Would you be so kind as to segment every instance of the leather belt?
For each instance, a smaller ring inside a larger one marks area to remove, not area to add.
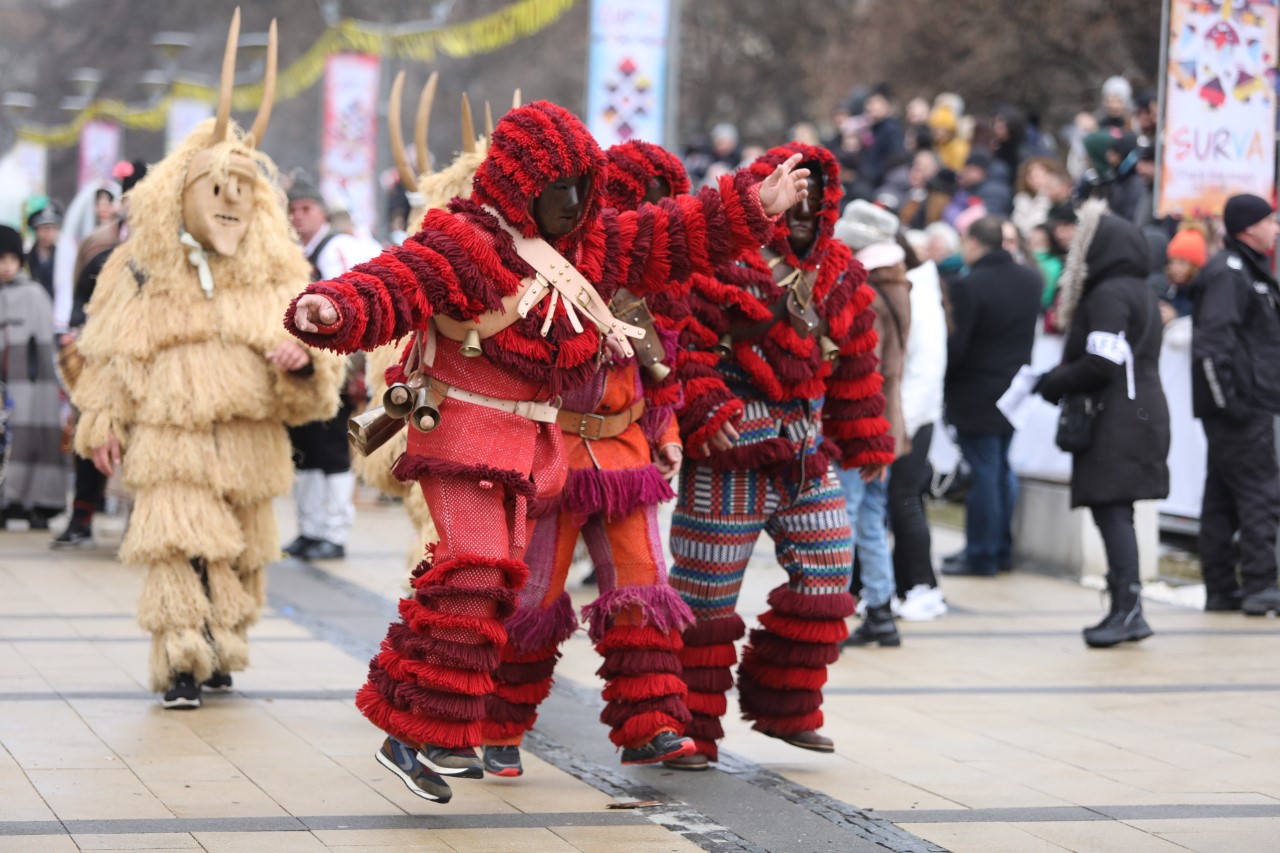
[[[434,389],[443,386],[447,389],[444,393],[445,397],[513,414],[540,423],[556,423],[559,412],[559,406],[553,402],[523,401],[497,398],[448,385],[433,378],[430,382]]]
[[[626,410],[612,414],[583,413],[568,411],[560,411],[557,418],[558,423],[564,433],[573,434],[590,441],[612,438],[622,434],[632,424],[639,420],[645,409],[645,402],[643,398],[636,401]]]

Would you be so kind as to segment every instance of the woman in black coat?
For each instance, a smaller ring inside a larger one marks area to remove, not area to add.
[[[1167,459],[1170,443],[1169,413],[1157,370],[1163,331],[1158,305],[1145,280],[1148,270],[1148,249],[1140,232],[1131,223],[1106,213],[1103,202],[1090,202],[1084,205],[1062,277],[1060,309],[1067,331],[1062,364],[1041,378],[1037,390],[1047,400],[1056,404],[1068,395],[1087,394],[1098,406],[1088,449],[1073,454],[1071,497],[1073,507],[1089,507],[1103,539],[1108,561],[1107,580],[1111,598],[1111,610],[1101,624],[1084,630],[1085,642],[1092,647],[1106,647],[1151,636],[1152,631],[1142,616],[1137,540],[1133,524],[1133,502],[1167,497],[1169,486]]]

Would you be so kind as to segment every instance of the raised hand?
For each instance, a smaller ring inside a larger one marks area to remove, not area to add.
[[[328,298],[317,294],[306,294],[297,301],[294,322],[299,331],[310,333],[325,334],[319,326],[330,326],[337,323],[339,316],[336,308]]]
[[[771,217],[782,213],[804,198],[808,197],[807,180],[810,170],[796,167],[802,159],[802,155],[798,153],[793,155],[781,164],[760,184],[759,199],[766,215]]]

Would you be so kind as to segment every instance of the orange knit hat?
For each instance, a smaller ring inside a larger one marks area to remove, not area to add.
[[[1169,243],[1166,254],[1170,260],[1179,259],[1186,261],[1198,268],[1203,268],[1207,261],[1207,247],[1204,235],[1198,229],[1184,229],[1178,231]]]

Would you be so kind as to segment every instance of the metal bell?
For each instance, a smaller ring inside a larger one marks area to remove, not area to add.
[[[819,338],[819,347],[823,360],[828,361],[834,361],[840,356],[840,347],[829,337],[824,335]]]
[[[726,334],[721,336],[719,341],[714,348],[714,352],[722,359],[730,358],[733,354],[733,341],[730,335]]]
[[[459,353],[465,357],[472,358],[482,355],[481,342],[477,329],[468,329],[460,346]]]
[[[661,382],[667,379],[672,370],[666,365],[660,362],[655,362],[647,366],[647,369],[655,381]]]
[[[414,390],[405,383],[397,383],[388,387],[383,396],[383,407],[388,415],[402,419],[408,417],[414,409]]]
[[[414,407],[409,419],[412,426],[421,432],[429,432],[439,425],[441,418],[440,410],[431,401],[427,388],[418,390]]]

